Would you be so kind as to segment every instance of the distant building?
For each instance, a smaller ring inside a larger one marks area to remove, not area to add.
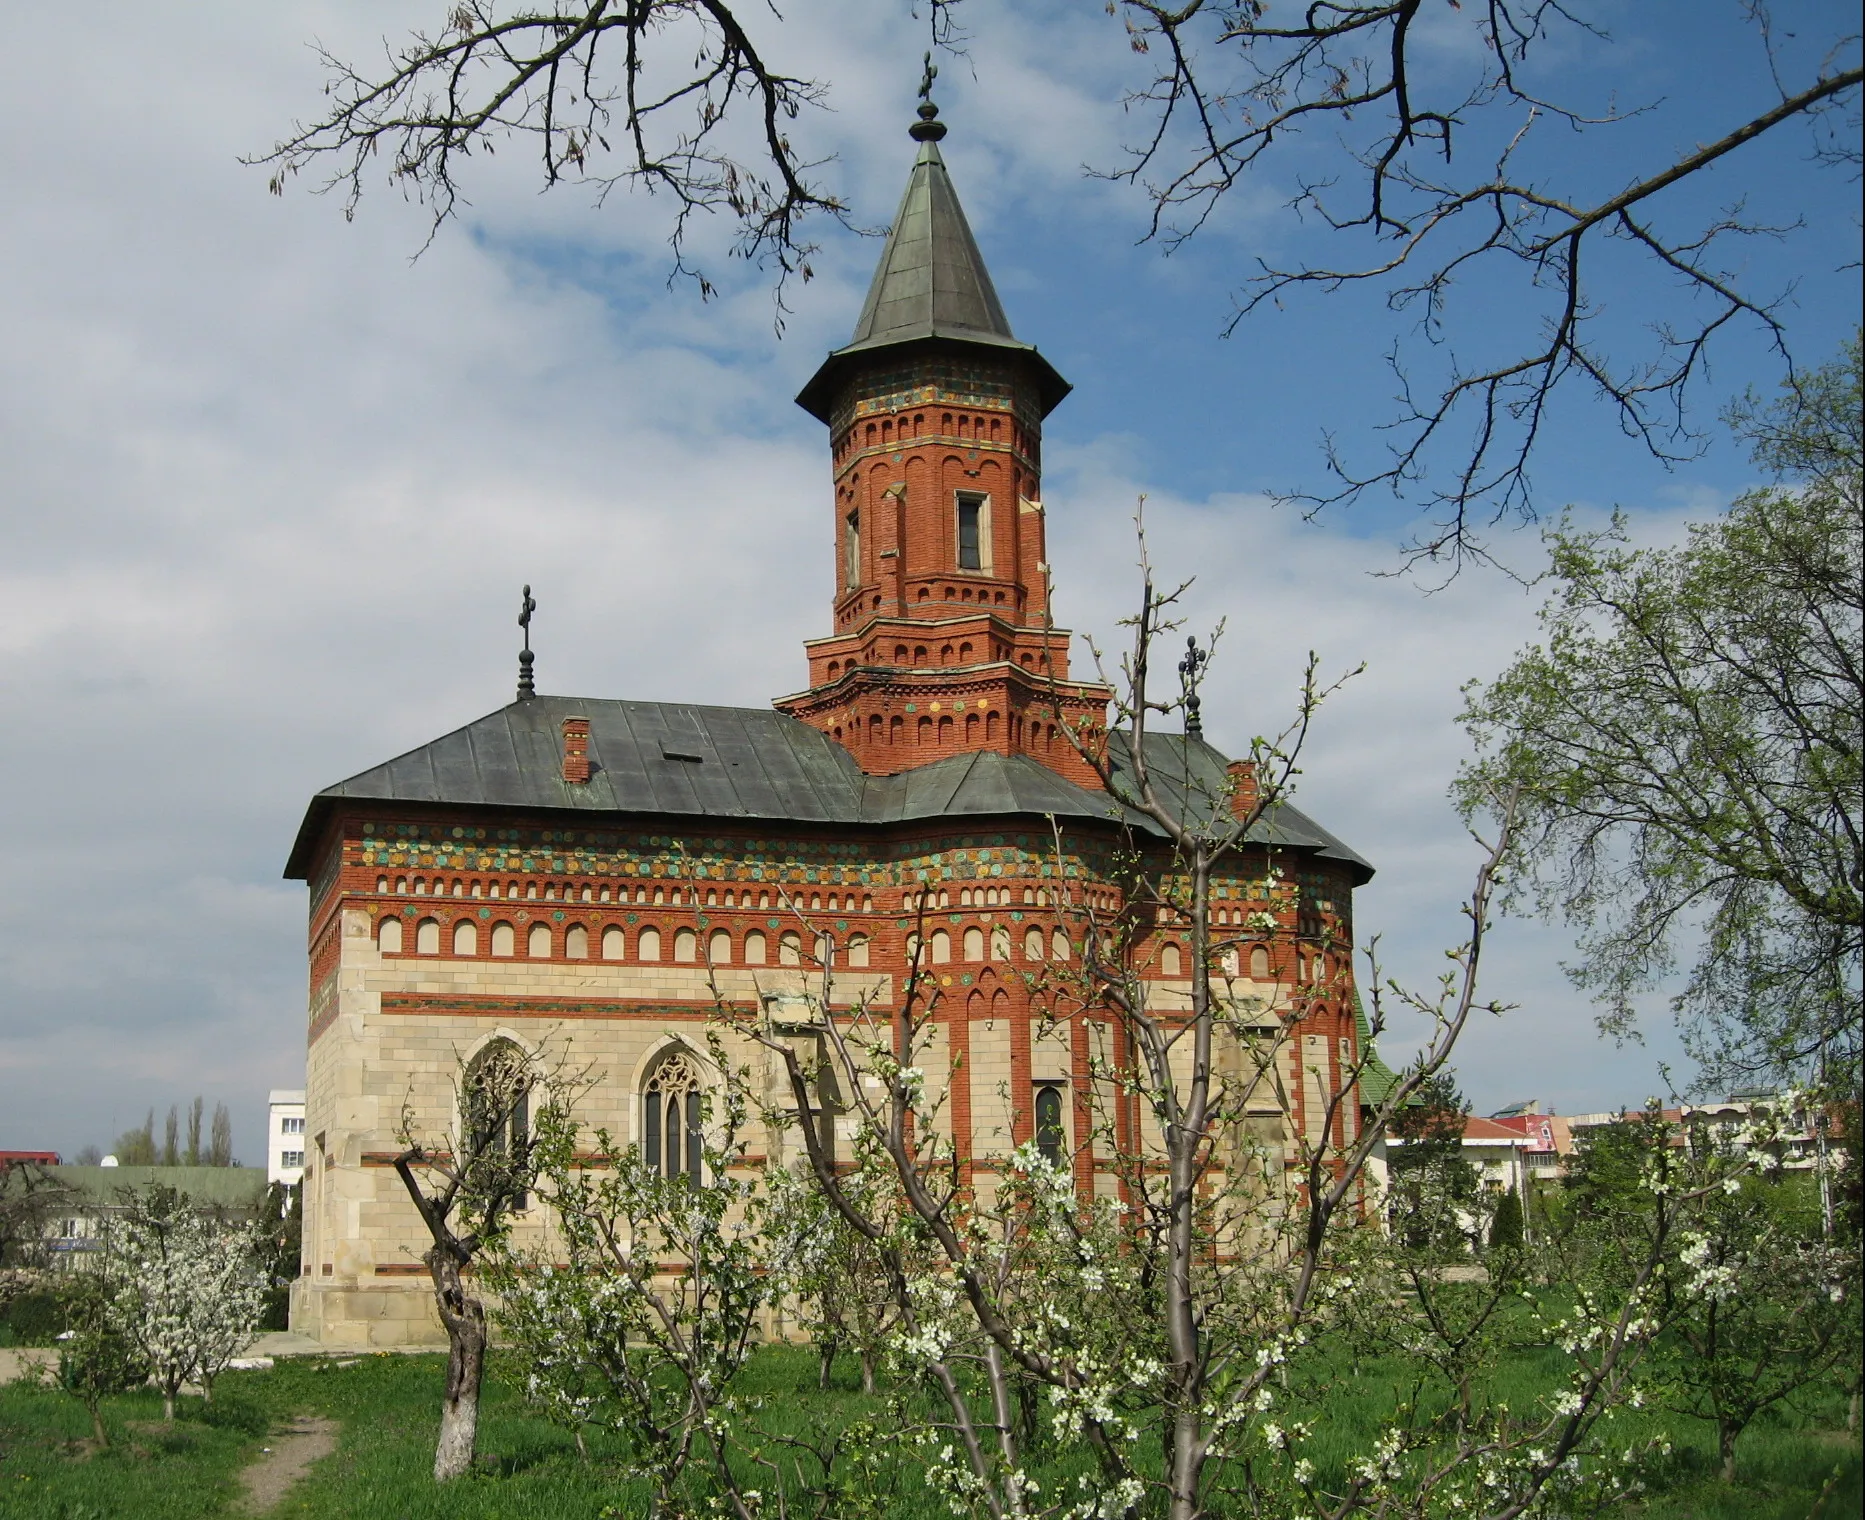
[[[305,1163],[305,1131],[306,1091],[300,1090],[270,1090],[268,1100],[267,1147],[266,1170],[268,1183],[296,1186],[302,1181]]]
[[[50,1151],[0,1150],[0,1173],[4,1173],[9,1167],[16,1164],[46,1166],[57,1166],[61,1159],[59,1153]]]
[[[182,1193],[197,1206],[239,1224],[254,1217],[265,1201],[267,1182],[258,1167],[60,1165],[49,1169],[50,1178],[66,1194],[46,1224],[44,1250],[56,1265],[72,1265],[102,1248],[105,1221],[126,1206],[126,1193],[159,1184]]]

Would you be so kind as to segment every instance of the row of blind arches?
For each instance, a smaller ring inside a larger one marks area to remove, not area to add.
[[[377,925],[377,946],[385,954],[439,955],[449,937],[454,957],[516,958],[522,942],[526,959],[588,960],[595,950],[604,961],[630,960],[628,931],[615,923],[601,927],[599,934],[583,924],[569,925],[559,936],[548,923],[533,923],[524,931],[507,920],[483,926],[469,919],[458,920],[448,933],[436,918],[422,918],[408,935],[401,918],[385,915]],[[955,934],[942,927],[925,936],[923,959],[929,963],[969,962],[1011,961],[1013,932],[1002,923],[988,931],[974,924]],[[669,948],[674,963],[700,962],[700,932],[683,925],[668,935],[651,924],[634,931],[632,960],[650,963],[663,961]],[[736,939],[728,929],[715,928],[706,936],[704,957],[713,965],[774,963],[771,936],[755,928]],[[839,963],[858,970],[872,963],[869,937],[856,933],[842,947],[840,957],[832,937],[817,936],[810,950],[810,965]],[[1022,958],[1027,961],[1070,960],[1071,944],[1064,930],[1028,926],[1022,934]],[[795,930],[776,935],[774,964],[788,966],[805,965],[803,936]],[[1157,953],[1158,974],[1169,978],[1184,975],[1184,955],[1178,944],[1167,942]],[[1271,965],[1268,948],[1258,944],[1249,951],[1249,974],[1253,980],[1269,980]],[[908,935],[907,950],[911,959],[923,943],[917,935]],[[1318,981],[1322,961],[1316,956],[1310,975]]]
[[[948,714],[935,718],[923,714],[911,723],[898,713],[886,719],[875,713],[867,719],[867,740],[873,746],[950,746],[958,741],[960,721]],[[1030,722],[1013,715],[1009,720],[1009,737],[1012,744],[1051,754],[1064,753],[1068,744],[1055,723]],[[996,711],[966,714],[962,722],[965,744],[994,743],[1001,737],[1001,717]],[[839,724],[832,731],[837,739],[860,737],[860,720],[845,729]]]
[[[449,938],[454,957],[517,957],[521,942],[527,959],[588,960],[595,950],[604,961],[629,960],[629,933],[621,925],[609,924],[595,931],[589,926],[573,923],[558,935],[548,923],[535,923],[523,930],[506,920],[483,926],[469,919],[458,920],[448,932],[436,918],[422,918],[408,934],[400,917],[384,916],[377,925],[378,950],[391,955],[412,952],[419,955],[438,955]],[[662,962],[669,947],[675,963],[699,963],[701,941],[698,931],[684,926],[672,930],[670,938],[658,926],[643,926],[633,932],[633,960],[641,962]],[[772,964],[773,944],[763,930],[749,929],[735,942],[731,931],[717,927],[706,936],[706,958],[713,964]],[[831,936],[817,936],[811,950],[812,964],[839,961],[854,969],[870,964],[870,942],[866,935],[854,934],[843,944],[839,958]],[[800,932],[786,931],[776,936],[775,964],[794,966],[804,965],[804,941]]]

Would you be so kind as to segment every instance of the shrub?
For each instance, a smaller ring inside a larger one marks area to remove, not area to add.
[[[24,1293],[13,1299],[0,1320],[9,1332],[12,1344],[22,1346],[46,1346],[52,1344],[57,1333],[64,1328],[64,1311],[56,1294],[49,1289]]]
[[[62,1342],[58,1367],[58,1384],[83,1402],[92,1416],[94,1436],[100,1448],[110,1444],[99,1408],[104,1397],[134,1389],[146,1380],[149,1369],[114,1312],[118,1286],[101,1273],[78,1272],[60,1293],[59,1309],[69,1327]]]

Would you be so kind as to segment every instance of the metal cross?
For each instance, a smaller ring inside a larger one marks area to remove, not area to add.
[[[1182,685],[1185,714],[1185,733],[1192,737],[1202,737],[1201,705],[1197,690],[1201,668],[1209,660],[1209,653],[1197,647],[1195,638],[1188,637],[1186,654],[1177,665]]]

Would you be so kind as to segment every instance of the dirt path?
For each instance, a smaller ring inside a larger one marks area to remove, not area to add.
[[[335,1450],[339,1421],[323,1417],[300,1414],[273,1432],[262,1455],[241,1472],[248,1510],[261,1515],[278,1504],[311,1464]]]

